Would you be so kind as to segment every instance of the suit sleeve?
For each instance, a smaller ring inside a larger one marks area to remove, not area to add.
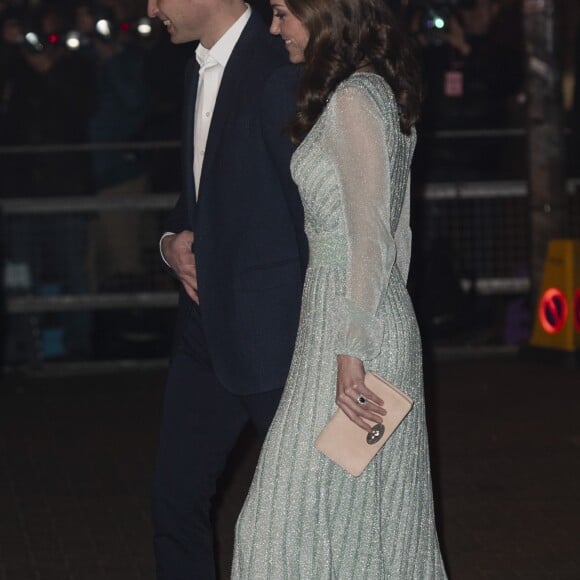
[[[197,88],[197,78],[194,74],[197,66],[196,60],[193,56],[187,63],[184,78],[182,110],[181,163],[182,186],[180,195],[175,206],[169,213],[164,224],[164,230],[178,233],[192,228],[189,224],[188,192],[193,186],[193,160],[192,156],[193,130],[193,113]]]
[[[184,230],[188,229],[187,220],[187,208],[185,198],[185,193],[181,192],[175,205],[166,218],[164,224],[163,232],[170,232],[179,233]]]
[[[187,178],[187,172],[185,168],[192,165],[186,157],[186,149],[182,143],[181,150],[181,169],[183,178],[182,189],[175,206],[174,206],[165,219],[162,233],[166,232],[179,233],[192,227],[188,225],[188,219],[187,194],[186,196],[187,185],[185,181]],[[195,66],[195,59],[191,58],[187,64],[184,79],[184,87],[182,121],[183,125],[182,138],[182,142],[185,142],[188,137],[190,129],[188,125],[188,115],[191,103],[195,96],[192,90],[192,80],[193,70]],[[160,254],[159,259],[164,270],[174,277],[176,277],[174,271],[166,263]],[[193,183],[193,175],[191,174],[190,178]]]

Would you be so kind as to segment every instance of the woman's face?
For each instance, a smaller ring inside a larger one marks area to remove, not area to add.
[[[289,54],[289,58],[292,63],[299,63],[304,62],[304,52],[308,43],[309,37],[308,31],[302,23],[288,8],[283,0],[271,0],[271,5],[273,12],[273,19],[270,29],[270,33],[274,35],[280,35],[284,41]]]

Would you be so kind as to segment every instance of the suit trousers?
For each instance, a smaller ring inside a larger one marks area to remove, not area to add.
[[[239,396],[228,391],[221,385],[212,369],[204,344],[199,322],[194,321],[193,340],[186,349],[178,349],[171,362],[166,388],[161,423],[160,437],[154,479],[153,504],[154,544],[158,580],[212,580],[216,578],[212,526],[210,512],[212,499],[216,491],[216,481],[223,472],[227,458],[246,423],[251,421],[260,435],[265,436],[278,406],[282,388],[254,395]]]

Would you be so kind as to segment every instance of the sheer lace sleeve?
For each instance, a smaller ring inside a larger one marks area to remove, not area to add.
[[[384,122],[380,119],[378,107],[365,93],[355,87],[345,86],[338,89],[328,105],[328,147],[335,159],[342,187],[348,254],[345,295],[337,306],[338,323],[339,327],[335,353],[352,355],[364,360],[371,360],[378,355],[384,332],[382,321],[376,316],[381,298],[386,288],[396,256],[396,245],[390,230],[390,162],[385,137]]]

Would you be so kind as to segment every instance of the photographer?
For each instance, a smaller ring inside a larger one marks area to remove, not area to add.
[[[150,110],[151,93],[146,72],[145,52],[120,25],[131,20],[130,2],[118,0],[104,0],[97,4],[83,3],[78,5],[75,13],[77,29],[90,36],[91,42],[88,50],[83,53],[89,67],[94,67],[96,82],[96,103],[89,122],[89,138],[93,143],[130,142],[141,138]],[[93,225],[91,249],[91,261],[93,270],[93,282],[98,290],[126,290],[141,286],[143,282],[144,264],[143,248],[146,234],[142,216],[136,211],[116,211],[101,213]],[[99,150],[92,153],[92,167],[97,196],[107,199],[133,194],[144,194],[150,189],[148,176],[141,156],[132,150]],[[97,21],[107,24],[99,31]]]
[[[508,13],[498,0],[459,0],[444,2],[434,0],[416,12],[411,21],[412,27],[422,48],[427,89],[423,115],[423,127],[430,131],[447,130],[504,128],[509,125],[510,100],[520,91],[524,81],[523,45],[518,45],[518,26],[513,30],[509,39],[504,35],[500,23],[507,26]],[[479,139],[468,142],[464,140],[446,141],[430,147],[425,169],[429,180],[478,180],[498,178],[503,165],[497,141]]]
[[[491,181],[514,176],[524,165],[524,147],[514,147],[514,141],[504,138],[476,137],[434,138],[433,132],[486,129],[503,129],[510,126],[513,107],[524,84],[524,63],[520,8],[514,1],[509,5],[496,0],[431,0],[416,7],[409,22],[422,51],[425,82],[425,100],[414,165],[415,183],[478,181]],[[416,283],[417,301],[425,319],[431,321],[429,332],[445,334],[489,319],[491,304],[486,298],[476,295],[464,296],[460,290],[459,278],[473,279],[492,276],[493,260],[487,259],[499,250],[495,236],[498,224],[503,218],[496,210],[493,200],[475,199],[463,205],[464,210],[456,212],[454,204],[424,204],[421,228],[414,229],[423,232],[421,255],[425,265]],[[461,236],[461,251],[456,250],[457,235]],[[442,271],[450,273],[442,279],[439,275]]]

